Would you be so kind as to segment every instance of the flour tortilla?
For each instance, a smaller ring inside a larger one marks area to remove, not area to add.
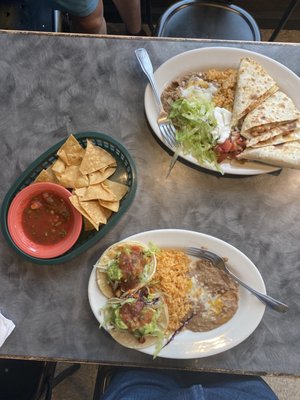
[[[237,158],[257,161],[268,164],[280,167],[284,167],[296,169],[300,169],[300,142],[299,140],[276,145],[274,145],[257,148],[249,148],[243,151]]]
[[[113,338],[119,343],[124,346],[128,348],[135,349],[140,349],[149,347],[156,344],[159,339],[157,336],[148,335],[144,337],[145,341],[142,343],[132,334],[128,332],[119,330],[115,328],[112,328],[107,330]],[[166,304],[162,296],[160,296],[161,302],[160,314],[158,318],[157,323],[160,328],[163,332],[167,329],[169,321],[168,309]]]
[[[257,136],[252,137],[246,141],[246,147],[259,147],[267,145],[285,143],[283,142],[294,140],[298,140],[297,133],[300,129],[300,120],[290,122],[270,129]],[[292,135],[295,134],[295,138],[289,139],[293,137]],[[278,139],[282,139],[279,142]]]
[[[280,134],[269,139],[264,141],[261,141],[250,147],[256,148],[273,145],[276,145],[294,141],[300,141],[300,128],[293,131],[290,133],[284,134]]]
[[[240,126],[241,121],[244,117],[247,114],[262,103],[267,98],[278,90],[278,86],[274,80],[262,66],[252,59],[246,57],[241,59],[241,60],[238,72],[237,85],[233,108],[232,120],[231,123],[232,127]]]
[[[273,128],[296,121],[300,118],[300,114],[291,98],[281,91],[277,91],[276,93],[269,97],[262,103],[248,114],[245,118],[241,130],[241,135],[249,139],[260,136],[261,135]]]

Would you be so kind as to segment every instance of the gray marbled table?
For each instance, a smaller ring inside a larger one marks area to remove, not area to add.
[[[1,202],[13,182],[30,163],[49,147],[72,132],[87,131],[100,131],[115,137],[126,146],[137,164],[138,190],[132,206],[108,235],[84,254],[63,265],[43,266],[31,264],[15,254],[2,237],[0,245],[0,308],[3,314],[15,322],[16,328],[0,350],[0,357],[54,360],[143,366],[269,374],[300,375],[300,282],[299,277],[300,255],[300,207],[299,194],[300,172],[286,169],[277,175],[269,174],[244,178],[218,177],[177,162],[170,179],[164,179],[170,157],[154,138],[145,119],[143,101],[146,80],[135,59],[134,48],[144,47],[150,52],[155,69],[170,57],[187,50],[215,45],[224,46],[223,42],[81,37],[9,33],[1,32],[0,37],[0,182]],[[288,313],[281,315],[267,309],[258,328],[240,345],[219,355],[191,360],[156,359],[138,352],[121,347],[99,328],[90,308],[87,295],[87,286],[92,267],[101,253],[109,244],[134,233],[159,228],[179,228],[198,231],[215,236],[228,242],[242,251],[256,264],[262,275],[269,293],[290,305]],[[284,64],[300,76],[300,45],[286,44],[241,43],[227,42],[226,46],[239,47],[265,54]]]

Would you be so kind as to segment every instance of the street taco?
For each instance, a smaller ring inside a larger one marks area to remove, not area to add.
[[[136,349],[145,348],[154,345],[156,346],[155,356],[161,350],[166,329],[168,325],[168,310],[162,295],[158,293],[151,293],[149,289],[145,287],[133,295],[123,298],[113,298],[109,299],[103,309],[101,310],[103,318],[103,326],[117,342],[126,347]]]
[[[251,140],[250,145],[257,143],[257,142],[269,139],[274,136],[290,131],[296,128],[296,122],[300,117],[300,113],[297,109],[293,101],[287,95],[280,91],[278,91],[271,96],[256,108],[246,115],[241,130],[241,135],[250,140]]]
[[[278,90],[278,86],[274,80],[261,65],[252,59],[246,57],[241,60],[238,72],[237,84],[233,108],[231,124],[232,128],[240,126],[243,119],[246,115],[261,104],[261,103]]]
[[[103,294],[108,298],[115,297],[120,297],[128,293],[135,291],[144,286],[150,281],[156,270],[156,259],[154,254],[149,248],[149,247],[141,243],[132,241],[123,241],[115,244],[109,247],[102,255],[96,264],[96,277],[98,286]]]
[[[263,147],[255,148],[248,148],[238,155],[237,159],[244,159],[258,161],[263,163],[270,164],[275,166],[291,168],[300,169],[300,141],[292,141],[277,145],[272,145]]]

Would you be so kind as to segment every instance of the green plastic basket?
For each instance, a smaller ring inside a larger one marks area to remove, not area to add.
[[[130,155],[124,146],[111,137],[102,133],[94,132],[81,132],[74,135],[81,145],[85,148],[87,139],[89,139],[96,145],[103,148],[112,155],[116,159],[117,165],[116,172],[109,178],[115,181],[127,185],[129,189],[127,193],[120,203],[120,207],[118,213],[113,213],[106,224],[100,227],[99,231],[82,231],[77,241],[70,250],[58,257],[49,259],[44,259],[32,257],[21,250],[13,241],[9,233],[7,223],[7,216],[9,207],[16,194],[25,187],[31,184],[42,170],[48,168],[57,158],[56,154],[58,150],[64,143],[65,139],[56,144],[44,153],[30,165],[14,183],[7,193],[1,207],[1,228],[4,236],[10,246],[19,254],[31,262],[43,265],[64,263],[85,251],[97,242],[114,227],[133,201],[135,195],[137,183],[136,178],[136,170],[134,162]]]

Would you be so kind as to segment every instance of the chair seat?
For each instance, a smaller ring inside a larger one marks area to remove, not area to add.
[[[231,4],[221,1],[206,1],[184,0],[176,3],[169,7],[161,17],[157,26],[155,34],[160,37],[173,37],[194,38],[215,39],[232,40],[255,41],[261,40],[261,37],[258,25],[250,14],[241,8]]]

